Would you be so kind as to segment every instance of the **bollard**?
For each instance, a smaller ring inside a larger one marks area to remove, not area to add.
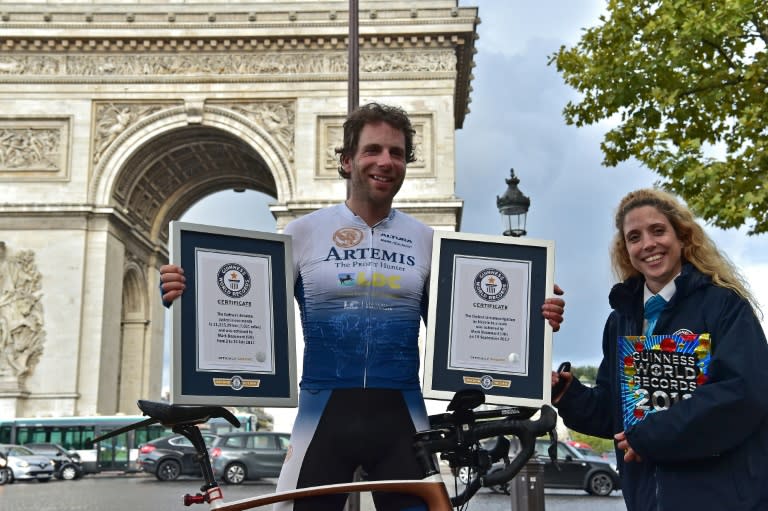
[[[511,507],[512,511],[545,511],[544,488],[544,463],[534,456],[526,464],[520,471],[516,477],[510,481],[509,488],[511,499]]]

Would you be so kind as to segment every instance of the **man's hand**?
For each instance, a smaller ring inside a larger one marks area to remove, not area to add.
[[[547,298],[541,308],[543,317],[548,321],[554,332],[559,331],[560,326],[564,319],[564,315],[565,301],[561,298],[552,298]],[[554,292],[557,295],[563,295],[564,291],[555,283]]]
[[[174,300],[182,295],[186,287],[185,283],[186,279],[184,275],[184,270],[180,266],[169,264],[160,267],[160,272],[161,288],[163,292],[162,298],[165,303],[172,303]]]

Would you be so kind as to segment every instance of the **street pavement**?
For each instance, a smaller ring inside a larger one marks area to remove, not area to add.
[[[120,475],[121,476],[90,475],[76,481],[22,482],[0,486],[0,511],[102,511],[106,509],[113,511],[208,511],[207,505],[184,507],[181,499],[185,493],[196,493],[200,485],[200,480],[192,478],[182,478],[172,482],[161,482],[146,474]],[[513,510],[511,497],[483,489],[469,502],[468,510],[493,511],[625,511],[625,507],[619,491],[607,497],[595,497],[579,491],[545,490],[545,510]],[[275,492],[275,479],[267,479],[256,481],[250,481],[238,486],[222,486],[225,500],[230,501]],[[362,498],[361,511],[366,511],[366,499]]]

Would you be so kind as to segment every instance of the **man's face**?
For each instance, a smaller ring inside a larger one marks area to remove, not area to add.
[[[355,201],[369,202],[378,205],[391,206],[393,199],[403,183],[406,170],[405,137],[403,133],[384,122],[366,124],[361,131],[356,152],[351,158],[347,158],[343,163],[344,170],[350,174],[350,198]]]

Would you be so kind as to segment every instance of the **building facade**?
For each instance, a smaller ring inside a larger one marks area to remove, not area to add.
[[[69,415],[135,413],[135,399],[159,399],[161,390],[164,313],[159,297],[157,268],[167,260],[168,224],[201,198],[225,189],[254,189],[275,198],[270,208],[279,231],[290,220],[344,198],[346,183],[338,178],[335,148],[341,144],[341,128],[347,109],[349,1],[185,0],[31,1],[0,4],[0,354],[0,416]],[[470,100],[477,8],[458,7],[456,0],[359,1],[359,48],[360,102],[376,101],[399,105],[410,113],[416,129],[417,155],[395,205],[438,229],[458,230],[463,202],[455,195],[454,131],[462,127]]]

